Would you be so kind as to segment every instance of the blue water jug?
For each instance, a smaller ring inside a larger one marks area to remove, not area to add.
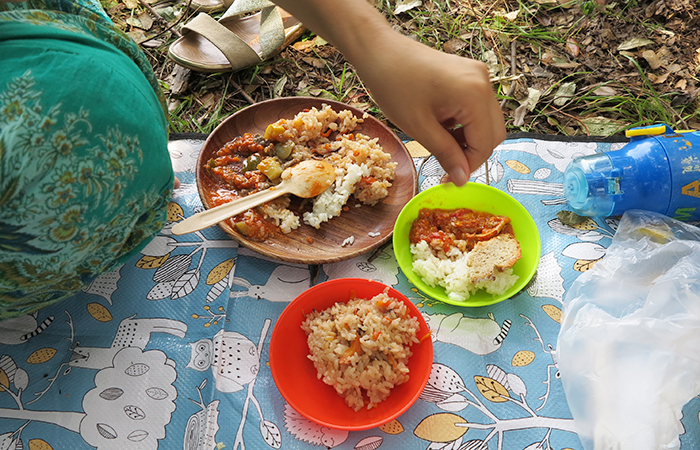
[[[657,212],[676,219],[688,222],[700,222],[700,131],[674,131],[666,125],[655,125],[647,127],[634,128],[627,131],[630,142],[618,150],[576,158],[569,164],[564,174],[564,193],[569,206],[577,214],[585,216],[604,216],[620,215],[629,209],[640,209]]]

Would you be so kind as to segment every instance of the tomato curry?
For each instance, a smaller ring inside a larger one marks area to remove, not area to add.
[[[433,248],[447,252],[451,246],[456,246],[462,251],[471,251],[477,242],[488,240],[502,233],[507,234],[514,234],[509,217],[463,208],[459,209],[438,209],[422,208],[410,229],[409,238],[411,244],[416,244],[422,240],[426,241]]]
[[[204,180],[204,191],[208,193],[211,207],[217,206],[279,184],[282,166],[293,150],[293,144],[281,144],[268,140],[257,134],[246,133],[229,142],[216,152],[206,163],[205,170],[209,176]],[[252,239],[262,241],[281,231],[275,223],[265,217],[258,209],[254,208],[227,220],[232,225],[242,234]],[[283,198],[272,201],[289,201]]]

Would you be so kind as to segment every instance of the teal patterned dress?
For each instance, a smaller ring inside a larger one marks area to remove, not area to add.
[[[0,319],[26,313],[72,295],[97,276],[136,255],[164,225],[173,183],[173,173],[167,149],[167,122],[157,81],[145,56],[134,42],[114,26],[97,2],[45,0],[16,3],[0,2]]]

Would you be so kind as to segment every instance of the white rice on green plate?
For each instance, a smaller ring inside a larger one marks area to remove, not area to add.
[[[424,282],[432,287],[439,286],[444,288],[451,301],[464,301],[469,299],[471,295],[482,289],[493,295],[499,295],[504,293],[516,283],[519,277],[513,273],[513,268],[508,268],[501,271],[496,271],[491,279],[486,279],[473,283],[472,278],[472,269],[469,265],[469,252],[460,251],[457,247],[451,246],[447,252],[442,251],[434,252],[426,241],[422,240],[417,243],[410,245],[410,250],[413,256],[413,271],[422,278]]]

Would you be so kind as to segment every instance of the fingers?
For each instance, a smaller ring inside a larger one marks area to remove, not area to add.
[[[463,152],[468,160],[470,169],[474,171],[484,163],[491,155],[493,151],[506,137],[505,123],[500,106],[492,92],[490,84],[486,85],[481,84],[479,89],[474,89],[472,99],[463,98],[463,112],[456,120],[464,125],[452,133],[458,143],[462,143]]]
[[[448,133],[451,143],[444,138],[429,144],[423,143],[429,151],[434,154],[455,184],[461,185],[468,181],[469,176],[489,158],[493,151],[506,137],[505,123],[500,106],[494,94],[486,66],[482,63],[470,60],[452,58],[451,61],[456,62],[459,68],[448,72],[450,74],[458,74],[457,78],[453,78],[443,84],[451,88],[447,92],[443,91],[440,104],[445,106],[433,109],[433,113],[446,128],[461,123],[461,127],[451,129]],[[465,178],[455,168],[462,167],[466,174]],[[463,157],[468,161],[464,165]],[[428,149],[427,145],[435,145]],[[456,166],[455,161],[461,164]]]
[[[447,127],[444,128],[448,128],[450,134],[460,146],[460,147],[465,148],[467,147],[467,142],[465,134],[465,131],[462,126],[450,129]]]
[[[463,137],[461,137],[467,144],[464,150],[472,171],[481,166],[491,155],[494,149],[506,138],[505,123],[500,108],[496,103],[496,107],[486,111],[486,114],[479,120],[467,123],[461,130]]]
[[[429,152],[435,156],[454,184],[460,186],[468,182],[471,173],[479,167],[490,157],[494,148],[504,140],[506,136],[504,120],[499,106],[494,97],[492,104],[487,108],[480,108],[474,118],[461,118],[466,125],[448,130],[443,126],[449,123],[455,123],[453,119],[439,123],[429,118],[424,118],[423,125],[419,130],[415,129],[411,136],[423,145]]]
[[[466,184],[469,180],[471,169],[468,159],[462,146],[452,133],[463,135],[460,141],[464,142],[464,135],[460,128],[451,132],[435,121],[432,125],[423,127],[415,132],[412,137],[422,144],[431,154],[435,156],[453,183],[459,186]]]
[[[371,56],[355,64],[359,74],[386,116],[404,132],[422,144],[426,150],[435,156],[455,184],[462,185],[468,181],[471,173],[487,160],[496,146],[505,139],[505,125],[502,113],[493,91],[486,65],[481,62],[439,52],[409,39],[397,38],[391,53]],[[451,133],[447,130],[459,124],[463,126]]]
[[[489,103],[488,98],[486,102],[482,103],[485,107],[479,108],[479,113],[473,119],[467,118],[462,118],[464,126],[447,130],[446,136],[441,130],[435,129],[424,130],[426,135],[442,136],[440,138],[430,141],[421,142],[438,160],[448,174],[448,178],[458,186],[465,184],[473,171],[480,167],[491,155],[494,148],[506,138],[505,123],[499,106],[495,99]],[[444,121],[442,125],[455,122],[455,120]]]

